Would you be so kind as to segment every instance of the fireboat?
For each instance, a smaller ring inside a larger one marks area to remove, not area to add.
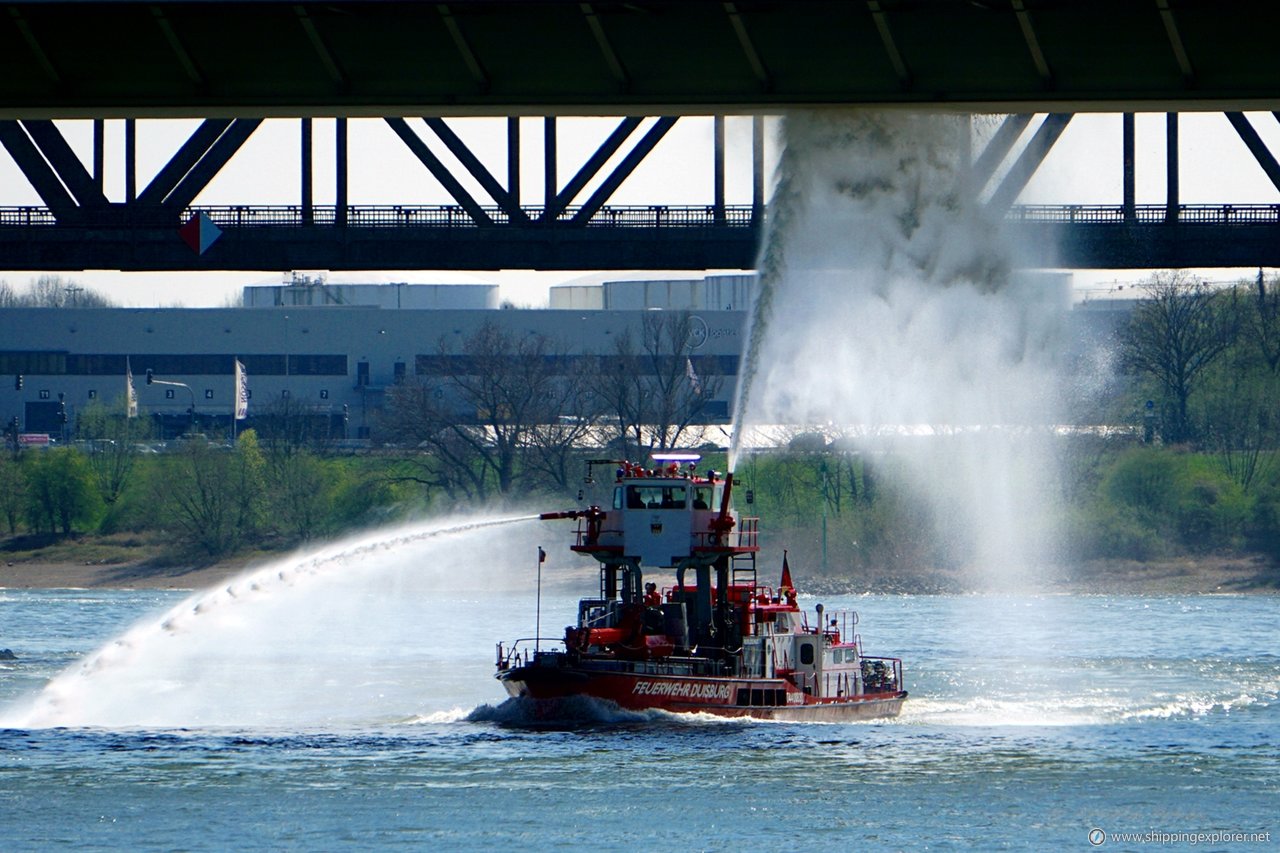
[[[509,695],[552,703],[574,697],[592,697],[629,709],[796,721],[840,721],[897,716],[906,697],[901,659],[864,654],[855,611],[827,611],[817,603],[815,624],[799,606],[785,551],[778,588],[761,584],[757,575],[758,518],[739,515],[732,507],[733,474],[697,470],[698,454],[654,454],[652,468],[615,460],[589,460],[587,482],[594,466],[617,466],[611,506],[543,513],[541,519],[572,519],[578,524],[572,550],[599,562],[599,590],[578,602],[576,625],[567,626],[562,639],[525,638],[497,646],[496,676]],[[658,583],[658,570],[675,570]]]

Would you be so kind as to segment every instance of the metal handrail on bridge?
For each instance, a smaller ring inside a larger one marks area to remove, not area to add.
[[[1127,209],[1122,205],[1083,204],[1075,205],[1022,205],[1011,207],[1004,220],[1011,223],[1105,225],[1141,224],[1236,225],[1280,223],[1280,204],[1230,204],[1138,205]],[[719,210],[713,205],[627,205],[601,207],[585,223],[585,227],[628,228],[749,228],[760,223],[764,211],[749,205],[727,206]],[[223,205],[189,207],[172,220],[163,210],[136,210],[134,222],[154,227],[178,226],[200,212],[221,228],[294,228],[310,226],[331,227],[339,226],[338,208],[333,205],[317,205],[308,210],[299,205]],[[356,205],[345,208],[345,226],[357,228],[475,228],[483,225],[460,205],[434,205]],[[526,223],[518,221],[507,208],[486,205],[480,208],[495,226],[569,228],[583,209],[567,206],[551,221],[544,219],[545,207],[527,206],[520,208]],[[59,225],[58,218],[50,209],[40,206],[0,206],[0,227],[38,227]],[[76,211],[93,218],[94,209],[81,209]]]
[[[729,206],[719,209],[712,205],[626,205],[601,207],[585,223],[586,227],[633,228],[700,228],[715,227],[746,228],[752,226],[759,211],[749,205]],[[307,209],[299,205],[219,205],[188,207],[168,223],[175,226],[202,212],[219,228],[337,226],[339,209],[333,205],[317,205]],[[345,226],[361,228],[474,228],[482,224],[460,205],[436,205],[354,205],[345,208]],[[36,206],[0,207],[0,226],[50,226],[59,224],[56,215],[47,208]],[[570,206],[558,212],[554,220],[547,221],[544,207],[527,206],[519,208],[528,227],[565,227],[576,220],[583,208]],[[526,225],[504,207],[484,206],[479,209],[497,226]],[[164,225],[169,216],[162,210],[140,209],[135,214],[148,225]],[[91,217],[97,211],[82,208],[76,212]]]
[[[1171,224],[1274,224],[1280,222],[1280,204],[1196,204],[1178,205],[1173,208],[1163,204],[1147,205],[1136,205],[1126,210],[1124,205],[1024,205],[1011,207],[1005,221],[1058,224],[1139,224],[1148,225]]]

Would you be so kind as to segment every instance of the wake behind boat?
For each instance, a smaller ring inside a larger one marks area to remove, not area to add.
[[[612,460],[588,462],[588,483],[593,465],[617,466],[611,507],[544,513],[542,519],[577,519],[578,527],[572,550],[599,561],[599,591],[579,601],[576,624],[566,628],[562,640],[523,639],[497,646],[497,676],[510,696],[553,702],[571,697],[587,696],[610,701],[625,709],[708,713],[725,716],[808,721],[833,721],[897,716],[905,699],[900,658],[864,655],[855,611],[826,612],[818,603],[814,626],[799,606],[785,555],[777,589],[760,583],[757,574],[758,518],[741,516],[732,508],[733,474],[698,473],[696,454],[654,454],[654,469]],[[654,581],[661,569],[675,572]]]

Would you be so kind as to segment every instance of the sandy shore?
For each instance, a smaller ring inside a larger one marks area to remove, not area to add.
[[[243,565],[215,565],[201,568],[157,567],[144,564],[115,564],[107,565],[89,564],[24,562],[20,563],[0,563],[0,588],[28,589],[81,588],[154,589],[203,589],[240,574],[247,568]]]
[[[1093,562],[1042,579],[1040,592],[1053,593],[1185,595],[1235,593],[1280,593],[1280,570],[1261,556],[1210,556],[1149,562],[1111,560]],[[208,588],[246,571],[252,565],[242,562],[195,568],[169,566],[159,567],[145,563],[87,564],[32,562],[0,563],[0,588],[22,589],[53,588],[175,589],[190,590]],[[972,587],[954,575],[942,579],[937,572],[914,577],[900,576],[889,578],[852,580],[846,583],[834,578],[808,584],[804,578],[796,577],[801,587],[815,592],[963,593]]]

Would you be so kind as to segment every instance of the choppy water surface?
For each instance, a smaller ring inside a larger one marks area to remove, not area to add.
[[[206,850],[257,847],[320,849],[402,846],[419,849],[774,849],[817,843],[827,849],[1087,849],[1087,832],[1280,832],[1278,604],[1277,597],[860,597],[822,602],[859,609],[867,649],[904,656],[912,698],[897,721],[844,724],[786,724],[614,713],[585,707],[578,719],[530,727],[526,709],[504,702],[491,673],[494,642],[533,633],[532,564],[484,576],[464,575],[433,544],[428,565],[415,547],[336,558],[337,571],[280,569],[209,595],[112,591],[0,591],[0,643],[19,657],[0,664],[0,845],[9,850],[79,847]],[[557,633],[574,609],[575,593],[555,586],[543,601],[543,634]],[[1274,842],[1203,845],[1209,849],[1274,849]]]

